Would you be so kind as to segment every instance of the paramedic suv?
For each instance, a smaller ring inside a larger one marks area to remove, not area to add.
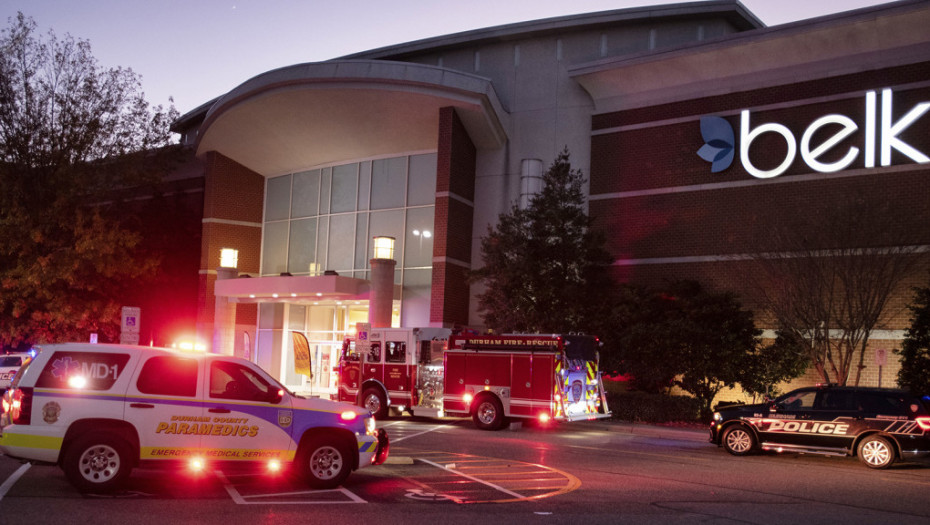
[[[710,433],[710,441],[722,446],[731,454],[743,456],[760,450],[842,456],[856,455],[868,467],[879,469],[887,468],[897,459],[930,454],[930,399],[910,394],[904,390],[831,386],[800,388],[770,402],[757,405],[736,405],[720,408],[715,412]]]
[[[340,485],[354,469],[384,462],[388,453],[387,437],[367,411],[345,403],[295,396],[252,362],[224,355],[187,353],[148,347],[76,343],[41,347],[35,359],[21,370],[3,399],[0,420],[0,451],[9,456],[34,462],[60,465],[69,481],[82,491],[105,491],[119,487],[136,465],[203,469],[211,465],[232,462],[239,466],[258,466],[275,471],[288,465],[314,488],[331,488]]]

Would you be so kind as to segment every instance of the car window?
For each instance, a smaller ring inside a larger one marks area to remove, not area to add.
[[[215,361],[211,364],[210,377],[210,397],[235,400],[258,401],[269,401],[273,398],[272,394],[276,389],[250,368],[239,364],[225,361]]]
[[[370,348],[366,356],[366,362],[371,363],[380,363],[381,359],[381,352],[380,343],[371,343]]]
[[[22,358],[19,356],[2,356],[0,359],[0,367],[16,367],[21,366],[22,362]]]
[[[783,409],[788,410],[811,409],[814,407],[817,391],[795,391],[779,398],[778,403]]]
[[[838,390],[826,390],[819,393],[816,409],[820,410],[831,411],[843,411],[856,409],[853,392]]]
[[[154,356],[144,364],[137,381],[137,388],[141,393],[157,395],[195,397],[198,373],[198,367],[196,359],[170,356]]]
[[[124,371],[130,356],[128,354],[72,351],[56,351],[49,359],[34,385],[39,388],[102,390],[110,389]]]
[[[863,411],[868,413],[898,415],[902,415],[906,413],[906,400],[902,397],[898,395],[878,392],[860,392],[858,398],[859,407]]]
[[[385,342],[385,349],[386,353],[385,360],[386,362],[395,363],[404,363],[406,359],[406,344],[402,342]]]

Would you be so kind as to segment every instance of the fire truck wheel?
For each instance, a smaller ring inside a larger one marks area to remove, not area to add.
[[[383,393],[379,389],[371,387],[365,390],[362,397],[361,404],[362,407],[370,411],[377,421],[385,419],[388,413],[388,407]]]
[[[473,420],[477,428],[484,430],[498,430],[504,425],[504,418],[502,403],[493,395],[485,395],[478,398],[473,405]]]

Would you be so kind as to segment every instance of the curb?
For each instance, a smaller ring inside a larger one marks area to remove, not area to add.
[[[581,422],[573,423],[594,430],[598,430],[669,439],[692,441],[709,442],[709,430],[701,429],[668,427],[641,423],[600,421],[591,423]]]

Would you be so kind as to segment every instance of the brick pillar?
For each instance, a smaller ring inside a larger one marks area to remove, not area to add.
[[[256,305],[229,305],[235,308],[235,316],[216,319],[216,301],[214,287],[221,248],[233,248],[238,250],[238,272],[243,273],[258,274],[260,267],[261,234],[264,199],[264,177],[216,152],[208,152],[204,158],[205,179],[199,290],[197,325],[198,339],[205,343],[211,343],[214,338],[216,321],[223,321],[223,332],[227,334],[231,327],[235,332],[250,331],[251,339],[255,340]],[[223,338],[224,348],[211,348],[211,352],[241,355],[245,352],[243,348],[227,347],[231,344],[240,347],[244,338],[237,334],[230,338]]]
[[[470,291],[467,276],[471,263],[471,252],[476,162],[476,149],[462,123],[451,106],[440,109],[437,163],[437,182],[434,227],[433,270],[432,275],[430,325],[451,327],[456,324],[468,325],[468,318]]]

